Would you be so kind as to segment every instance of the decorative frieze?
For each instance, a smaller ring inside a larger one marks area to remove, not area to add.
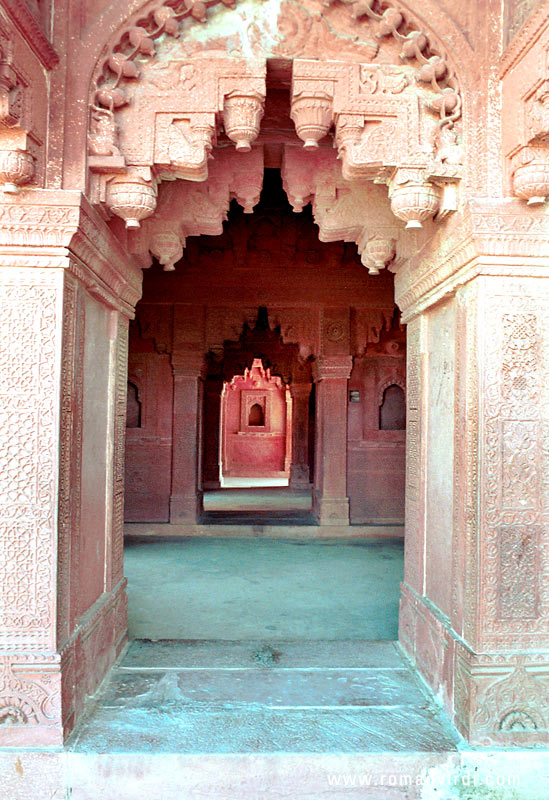
[[[13,249],[8,258],[0,254],[0,265],[11,266],[57,266],[68,269],[94,293],[113,307],[119,307],[130,315],[141,293],[141,271],[105,223],[84,197],[74,192],[42,191],[28,195],[23,193],[12,199],[10,203],[0,203],[0,246]],[[66,248],[71,252],[71,260],[66,260]],[[52,248],[60,248],[57,254],[52,253]]]

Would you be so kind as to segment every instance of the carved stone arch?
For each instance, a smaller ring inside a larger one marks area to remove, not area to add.
[[[346,42],[342,61],[335,61],[326,35],[313,37],[317,51],[290,51],[284,33],[257,58],[225,58],[220,55],[201,61],[188,54],[181,60],[156,63],[157,47],[168,47],[179,36],[181,23],[188,19],[207,22],[208,10],[220,1],[157,0],[137,8],[120,26],[99,59],[93,77],[90,104],[89,162],[92,199],[123,219],[129,229],[145,228],[132,236],[131,250],[143,267],[149,266],[152,252],[169,271],[182,256],[187,235],[219,234],[231,199],[235,197],[249,214],[258,201],[263,175],[262,147],[237,155],[226,149],[216,149],[213,162],[210,158],[221,122],[237,150],[249,151],[259,132],[266,90],[266,58],[287,56],[293,65],[291,114],[299,138],[311,149],[333,127],[340,162],[334,162],[331,192],[336,202],[360,182],[387,184],[393,214],[380,222],[376,217],[369,225],[337,226],[337,214],[318,185],[310,186],[307,195],[291,186],[291,167],[286,171],[285,184],[296,211],[313,197],[322,241],[355,241],[371,275],[410,254],[396,250],[402,220],[409,227],[418,227],[435,215],[440,220],[457,209],[456,186],[462,176],[462,155],[456,123],[461,118],[462,92],[452,54],[407,4],[389,0],[328,0],[314,23],[322,26],[331,15],[348,25],[366,26],[373,54],[367,61]],[[162,189],[182,201],[166,203],[169,208],[181,207],[197,211],[184,221],[162,219],[155,213],[159,183],[176,179],[174,186]],[[140,121],[140,145],[127,136],[128,120],[137,115]],[[280,27],[287,8],[302,10],[316,1],[308,0],[303,7],[286,0],[278,10]],[[332,212],[331,232],[327,232],[322,222]],[[378,49],[385,54],[379,63],[373,61]],[[321,155],[331,161],[326,146]],[[341,214],[348,214],[343,198]],[[429,111],[420,115],[420,103]],[[284,146],[289,159],[293,148]],[[125,130],[120,142],[117,128]]]
[[[377,385],[376,395],[377,405],[382,406],[385,390],[391,386],[395,385],[402,389],[405,399],[406,397],[406,387],[404,378],[400,375],[395,373],[388,377],[387,377]]]
[[[144,395],[143,386],[143,377],[134,370],[129,370],[127,378],[127,407],[126,428],[143,428],[143,399]],[[133,424],[130,413],[130,387],[135,388],[135,399],[137,406],[136,424]]]
[[[354,20],[372,21],[377,24],[376,38],[380,41],[385,37],[393,37],[403,44],[402,59],[417,61],[420,68],[427,57],[440,56],[453,66],[440,86],[449,78],[457,77],[458,70],[451,53],[463,56],[472,51],[463,33],[456,24],[438,5],[429,1],[423,4],[421,14],[408,3],[397,0],[344,0],[341,4]],[[106,29],[116,31],[103,48],[103,53],[99,56],[94,70],[92,92],[102,85],[102,78],[109,70],[122,77],[133,77],[133,70],[130,66],[125,73],[121,64],[133,60],[137,54],[154,54],[154,41],[164,35],[179,36],[179,23],[188,18],[207,23],[208,9],[221,3],[231,8],[236,8],[236,0],[159,0],[150,0],[143,4],[131,2],[124,16],[116,9],[109,9],[104,13]],[[339,0],[326,0],[324,8],[339,4]],[[448,52],[443,43],[446,39],[452,42],[452,49]],[[117,54],[128,56],[115,63],[111,59]],[[417,34],[423,34],[425,43],[419,41]],[[112,19],[108,20],[109,12]]]
[[[268,309],[269,317],[269,326],[271,330],[280,329],[281,342],[286,345],[297,345],[299,349],[299,355],[304,363],[314,354],[319,352],[319,314],[318,309],[283,307],[273,307]],[[205,352],[221,353],[225,342],[237,342],[240,338],[246,325],[251,328],[256,324],[258,315],[258,307],[252,308],[212,307],[207,310],[205,333]]]

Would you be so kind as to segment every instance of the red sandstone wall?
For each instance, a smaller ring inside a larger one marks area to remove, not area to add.
[[[173,385],[172,371],[168,354],[157,351],[164,345],[156,339],[143,339],[139,332],[139,326],[134,324],[130,329],[130,350],[128,379],[138,390],[138,398],[140,405],[140,427],[128,427],[126,431],[125,512],[126,521],[168,521],[171,480],[172,437],[172,407]],[[147,334],[146,323],[141,319],[142,329]],[[159,307],[160,317],[165,310]]]
[[[350,398],[358,391],[359,402],[349,402],[348,433],[348,489],[352,522],[364,524],[403,523],[404,519],[405,447],[405,429],[380,430],[380,412],[385,388],[394,385],[405,386],[405,332],[397,330],[384,335],[380,343],[371,345],[364,356],[356,359],[349,383]]]

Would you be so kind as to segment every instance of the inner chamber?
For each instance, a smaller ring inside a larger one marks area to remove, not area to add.
[[[144,274],[143,295],[130,328],[125,521],[131,522],[169,523],[174,453],[173,413],[186,411],[174,408],[173,350],[179,340],[189,341],[189,325],[219,327],[218,342],[203,353],[201,413],[198,468],[207,506],[208,492],[220,490],[230,442],[238,442],[238,457],[225,467],[252,491],[262,486],[285,486],[310,493],[313,483],[321,415],[316,402],[314,367],[317,359],[335,354],[353,355],[353,365],[348,387],[347,445],[347,486],[351,525],[401,526],[404,520],[405,426],[404,405],[406,342],[394,303],[393,276],[387,269],[372,277],[363,266],[354,243],[320,242],[309,205],[299,214],[291,211],[277,167],[265,169],[263,191],[253,214],[246,214],[234,200],[220,236],[188,237],[184,257],[173,272],[164,272],[156,261]],[[223,413],[223,400],[254,366],[254,360],[280,388],[271,391],[252,383],[233,400],[230,413]],[[276,406],[276,430],[269,426]],[[276,147],[271,147],[270,163],[276,159]],[[276,397],[284,399],[284,407],[278,408]]]

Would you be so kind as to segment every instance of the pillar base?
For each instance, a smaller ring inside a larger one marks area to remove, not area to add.
[[[523,651],[512,649],[508,643],[502,651],[475,653],[450,626],[450,620],[435,607],[403,583],[401,589],[399,637],[401,645],[436,696],[442,700],[460,733],[473,745],[528,746],[549,744],[549,650]]]
[[[199,491],[191,495],[171,495],[170,500],[170,524],[179,524],[191,522],[194,523],[200,519],[203,509],[203,492]]]
[[[75,632],[59,653],[23,653],[1,656],[2,672],[0,676],[0,747],[61,747],[82,713],[86,699],[93,694],[122,651],[127,641],[127,613],[126,580],[122,579],[112,592],[104,594],[81,619]]]
[[[292,464],[290,469],[289,488],[300,491],[309,489],[311,485],[310,478],[310,471],[308,465],[302,464]]]
[[[327,497],[322,495],[315,491],[313,494],[313,511],[317,519],[319,525],[350,525],[349,508],[349,502],[348,498],[335,497]]]

